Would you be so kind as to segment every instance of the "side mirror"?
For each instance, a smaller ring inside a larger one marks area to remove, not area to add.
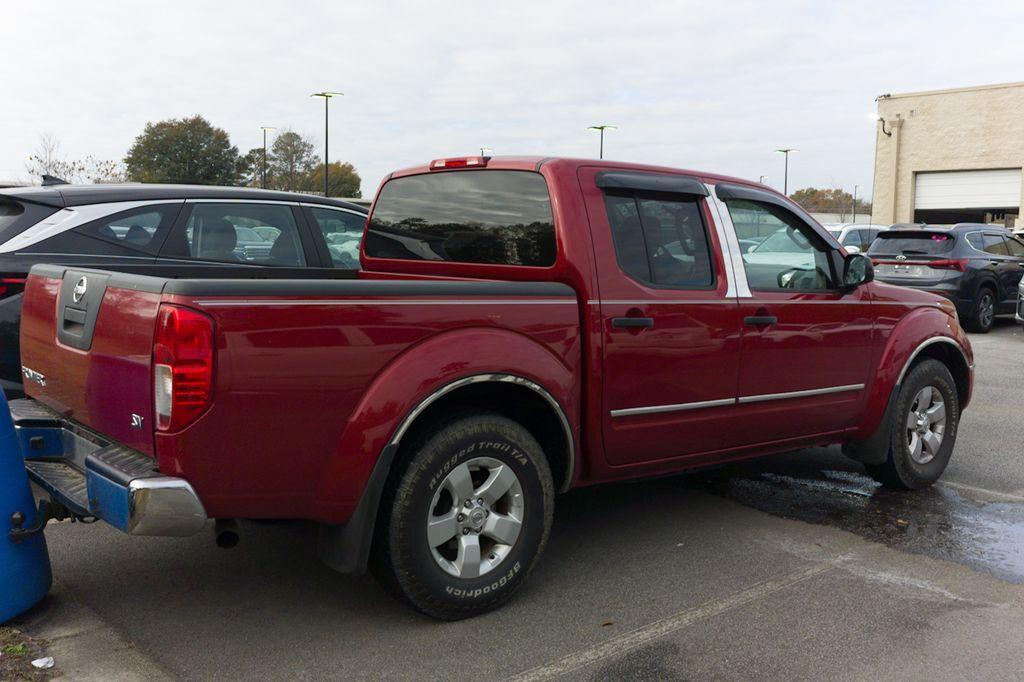
[[[874,280],[873,264],[870,258],[863,254],[859,253],[852,253],[847,256],[844,262],[843,285],[846,288],[852,289]]]
[[[852,245],[846,245],[844,247],[848,254],[856,254],[861,252],[860,246]]]

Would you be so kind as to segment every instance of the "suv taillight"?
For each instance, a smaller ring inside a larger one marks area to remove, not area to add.
[[[23,292],[25,287],[26,277],[11,276],[0,274],[0,300]]]
[[[208,316],[188,308],[162,303],[158,312],[153,354],[154,409],[157,429],[164,432],[180,430],[200,416],[210,405],[212,398],[214,323]]]

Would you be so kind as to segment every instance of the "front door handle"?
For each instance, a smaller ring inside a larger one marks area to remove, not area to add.
[[[752,326],[772,326],[777,324],[777,317],[770,315],[755,315],[753,316],[748,316],[744,317],[744,324]]]
[[[650,317],[616,317],[612,319],[612,326],[616,328],[654,328],[654,320]]]

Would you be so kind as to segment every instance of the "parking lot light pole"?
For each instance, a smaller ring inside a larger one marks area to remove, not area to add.
[[[324,99],[325,107],[325,125],[324,158],[324,197],[328,196],[329,147],[328,141],[329,129],[329,99],[335,96],[343,96],[343,92],[323,91],[322,92],[314,93],[310,97],[319,97]]]
[[[267,131],[276,129],[275,127],[267,126],[261,126],[261,130],[263,131],[263,142],[262,165],[262,174],[261,185],[263,189],[266,189],[266,179],[267,157]]]
[[[599,125],[594,125],[587,128],[589,130],[598,130],[600,134],[599,151],[599,159],[603,159],[603,143],[604,133],[606,129],[617,129],[616,125],[603,124]]]
[[[774,150],[778,153],[783,153],[785,157],[784,186],[784,195],[788,196],[788,158],[790,153],[800,151],[793,148],[784,148]]]
[[[480,148],[480,153],[481,157],[487,156],[488,153],[493,153],[493,150],[489,148],[483,147]]]
[[[851,222],[855,224],[856,222],[857,200],[857,196],[859,185],[855,184],[854,187],[853,196],[852,217]]]

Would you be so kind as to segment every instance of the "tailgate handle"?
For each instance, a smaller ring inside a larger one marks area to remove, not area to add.
[[[84,329],[88,313],[84,310],[65,306],[62,323],[63,331],[77,335],[81,335]]]
[[[744,324],[752,326],[772,326],[777,324],[777,317],[769,315],[755,315],[753,316],[746,316],[744,319]]]

